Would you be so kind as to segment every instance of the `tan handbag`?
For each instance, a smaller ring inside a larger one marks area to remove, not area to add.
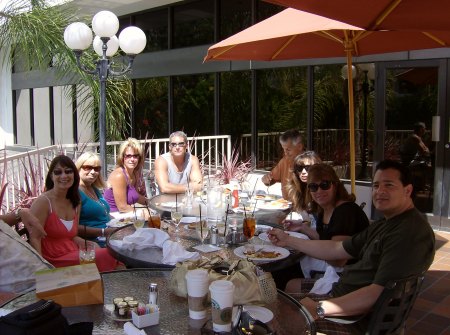
[[[217,280],[229,280],[235,285],[234,296],[234,305],[243,304],[258,303],[267,304],[275,301],[277,294],[276,286],[271,274],[264,272],[252,263],[246,260],[237,260],[230,264],[226,262],[220,257],[216,257],[211,260],[187,261],[177,263],[175,269],[173,269],[170,278],[170,288],[172,292],[181,297],[187,297],[187,289],[185,277],[187,271],[200,268],[207,270],[209,274],[209,282]]]

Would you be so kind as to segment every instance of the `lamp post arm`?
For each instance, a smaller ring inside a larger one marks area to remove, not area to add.
[[[82,71],[92,75],[94,75],[98,73],[98,69],[97,68],[93,70],[86,67],[81,61],[81,57],[83,53],[83,51],[81,50],[74,50],[74,53],[76,57],[76,61],[77,65]]]
[[[125,74],[129,72],[131,69],[134,61],[135,55],[127,55],[128,63],[126,68],[121,71],[114,71],[110,66],[109,70],[110,74],[114,76],[120,76]]]

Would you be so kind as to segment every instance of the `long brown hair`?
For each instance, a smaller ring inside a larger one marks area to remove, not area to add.
[[[306,195],[308,192],[307,187],[307,183],[302,182],[299,175],[299,170],[301,166],[308,165],[310,166],[316,164],[323,162],[318,155],[313,151],[307,151],[298,155],[294,160],[294,162],[292,174],[286,186],[289,198],[292,199],[293,204],[293,208],[295,211],[308,210],[308,203],[306,199]]]
[[[332,166],[323,163],[321,164],[317,164],[311,167],[308,172],[308,184],[314,180],[326,180],[331,181],[335,188],[334,205],[340,201],[349,201],[354,202],[356,198],[353,194],[349,194],[344,185],[340,180]],[[310,191],[307,192],[306,201],[310,204],[312,212],[320,213],[323,209],[313,200]]]
[[[53,172],[55,168],[58,164],[63,168],[69,168],[73,170],[74,180],[73,184],[68,190],[66,195],[66,199],[69,199],[72,204],[73,208],[77,207],[81,201],[78,188],[79,188],[79,183],[80,179],[78,171],[72,159],[64,155],[57,156],[51,161],[45,182],[45,190],[47,191],[53,189],[54,183],[52,177]]]

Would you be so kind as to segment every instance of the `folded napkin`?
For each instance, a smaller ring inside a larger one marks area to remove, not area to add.
[[[324,276],[316,281],[313,287],[309,293],[320,295],[326,294],[330,292],[332,288],[333,283],[337,282],[339,279],[339,277],[334,267],[329,265],[326,269]]]
[[[146,333],[144,330],[140,330],[136,327],[130,322],[126,322],[124,325],[124,331],[126,335],[146,335]]]
[[[162,263],[165,264],[172,265],[185,260],[195,260],[201,257],[198,252],[187,252],[181,244],[170,240],[169,234],[159,229],[153,228],[141,228],[136,230],[136,232],[123,238],[123,241],[115,240],[110,240],[110,245],[123,249],[127,249],[131,251],[136,250],[142,250],[142,249],[155,247],[162,248],[163,252],[163,256]]]

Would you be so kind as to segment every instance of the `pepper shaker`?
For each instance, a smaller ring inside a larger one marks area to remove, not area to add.
[[[218,228],[214,226],[212,227],[211,228],[211,234],[210,241],[212,245],[217,245]]]
[[[155,283],[151,283],[149,287],[149,304],[153,305],[157,305],[158,303],[158,291],[157,284]]]

